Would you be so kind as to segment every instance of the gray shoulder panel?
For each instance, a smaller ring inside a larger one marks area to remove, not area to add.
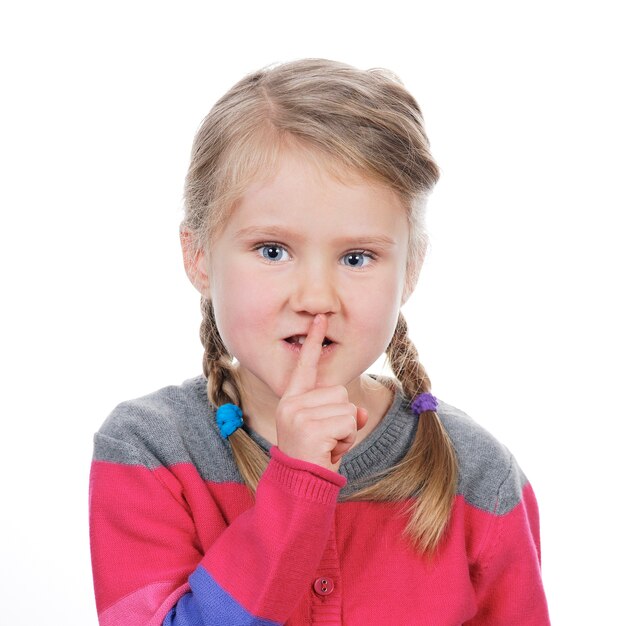
[[[94,460],[130,465],[142,465],[151,469],[189,463],[196,467],[203,479],[218,482],[243,482],[232,456],[229,443],[220,436],[215,420],[215,407],[209,404],[206,392],[206,379],[201,375],[177,385],[169,386],[139,398],[123,402],[113,410],[95,436]],[[459,479],[457,492],[470,504],[482,510],[501,515],[507,513],[519,503],[522,489],[527,480],[509,451],[484,429],[463,412],[441,401],[437,412],[454,445],[459,463]],[[386,453],[387,463],[393,462]],[[412,413],[410,423],[415,422]]]
[[[139,398],[123,402],[114,408],[94,438],[94,460],[133,465],[143,465],[151,469],[162,466],[168,467],[181,463],[190,463],[195,465],[204,479],[219,482],[233,481],[238,482],[242,480],[230,453],[230,446],[220,435],[214,419],[215,408],[207,402],[206,381],[202,375],[185,381],[180,385],[169,386]]]
[[[125,441],[119,440],[99,432],[94,435],[94,460],[103,461],[126,465],[145,465],[151,469],[154,465],[149,462],[146,462],[142,456],[141,451]]]
[[[437,412],[452,441],[457,454],[459,465],[459,474],[458,493],[464,497],[467,502],[480,509],[500,515],[506,514],[520,502],[522,489],[527,480],[509,450],[467,415],[458,409],[440,401]]]

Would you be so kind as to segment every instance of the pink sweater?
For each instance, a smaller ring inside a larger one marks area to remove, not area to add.
[[[368,438],[345,455],[340,474],[286,456],[276,447],[271,448],[271,460],[254,499],[240,478],[227,441],[220,438],[206,394],[206,380],[200,376],[117,406],[96,435],[90,486],[90,509],[92,558],[98,614],[101,626],[333,624],[364,625],[535,625],[550,624],[541,581],[538,512],[532,488],[508,451],[462,412],[441,402],[438,412],[459,457],[460,475],[456,500],[447,533],[435,559],[429,562],[414,551],[403,536],[406,502],[351,502],[343,500],[368,476],[397,462],[407,452],[417,421],[400,391],[381,423]],[[269,444],[253,432],[256,441],[268,450]]]

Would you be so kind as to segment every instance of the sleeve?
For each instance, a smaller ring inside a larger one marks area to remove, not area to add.
[[[541,557],[538,507],[534,493],[512,456],[509,472],[500,486],[494,513],[474,576],[474,582],[479,613],[465,626],[479,626],[502,624],[509,626],[549,626],[548,608],[541,578]]]
[[[136,464],[94,460],[90,477],[90,536],[96,601],[100,626],[183,626],[236,625],[267,626],[285,623],[307,588],[326,546],[340,489],[345,483],[345,478],[319,466],[290,458],[274,447],[268,467],[260,479],[254,504],[227,526],[216,504],[213,519],[194,519],[178,480],[166,467],[160,473],[142,463],[135,449]],[[215,539],[204,554],[197,539],[196,525],[213,525]],[[124,449],[124,458],[129,459],[128,443],[114,442]]]

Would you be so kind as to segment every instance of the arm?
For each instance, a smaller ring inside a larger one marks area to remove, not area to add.
[[[506,624],[510,626],[546,626],[550,624],[546,600],[541,578],[540,559],[539,514],[536,500],[530,484],[526,481],[512,458],[511,466],[507,477],[500,487],[495,512],[481,556],[473,577],[477,597],[478,613],[466,626],[484,626],[488,624]]]
[[[210,519],[194,520],[176,472],[182,468],[150,468],[142,463],[138,451],[122,442],[111,442],[108,437],[107,446],[116,445],[127,459],[131,451],[136,462],[123,464],[109,461],[94,461],[90,482],[90,527],[94,580],[100,625],[159,626],[250,624],[255,626],[277,624],[286,621],[307,588],[326,545],[339,491],[346,480],[335,473],[312,464],[292,459],[273,447],[270,462],[259,483],[255,504],[227,526],[216,503]],[[215,539],[204,555],[197,539],[196,524],[209,527]]]

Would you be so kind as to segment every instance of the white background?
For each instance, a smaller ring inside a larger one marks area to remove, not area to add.
[[[384,2],[233,3],[229,9],[214,2],[22,2],[0,13],[1,105],[1,264],[2,498],[0,562],[1,623],[11,625],[56,624],[66,626],[96,625],[88,545],[87,498],[92,435],[116,404],[201,373],[199,297],[184,274],[177,234],[183,184],[193,133],[213,102],[244,74],[269,63],[311,56],[333,58],[364,68],[380,66],[395,70],[419,101],[442,177],[429,205],[430,253],[417,289],[405,310],[413,337],[431,377],[435,394],[469,413],[511,448],[534,485],[542,516],[543,573],[554,624],[613,624],[622,619],[624,523],[618,509],[622,494],[624,341],[624,110],[624,21],[618,15],[619,2]]]

